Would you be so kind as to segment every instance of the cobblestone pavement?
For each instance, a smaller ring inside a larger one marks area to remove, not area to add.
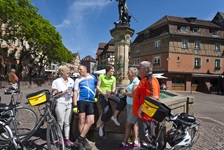
[[[193,150],[224,150],[224,126],[212,121],[208,119],[206,119],[207,117],[201,114],[195,114],[195,116],[199,119],[200,123],[200,133],[199,138],[193,148]]]

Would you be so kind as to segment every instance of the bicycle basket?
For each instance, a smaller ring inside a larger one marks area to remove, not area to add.
[[[165,117],[170,115],[171,109],[164,104],[160,102],[149,97],[145,97],[144,102],[142,106],[142,112],[143,112],[150,117],[156,120],[157,121],[161,122],[162,121],[166,118]]]
[[[45,102],[49,99],[50,99],[50,94],[49,90],[45,90],[47,89],[43,90],[33,93],[27,95],[26,97],[28,100],[31,106],[35,106],[39,104],[41,104]]]

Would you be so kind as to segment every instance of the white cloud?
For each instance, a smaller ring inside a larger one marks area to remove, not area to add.
[[[75,0],[73,4],[72,3],[68,9],[67,16],[61,23],[61,24],[55,26],[58,28],[67,28],[73,26],[71,27],[76,28],[76,31],[80,31],[80,30],[84,25],[85,20],[86,16],[98,13],[100,13],[102,9],[106,7],[110,2],[109,0]]]

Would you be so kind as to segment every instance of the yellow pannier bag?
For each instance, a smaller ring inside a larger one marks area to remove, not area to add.
[[[170,115],[171,109],[164,104],[158,101],[153,99],[150,97],[145,97],[144,102],[142,106],[142,112],[143,112],[150,117],[160,122],[164,120],[165,118],[166,117]]]
[[[49,98],[50,94],[49,90],[43,90],[33,93],[27,95],[26,97],[28,100],[31,106],[35,106],[46,102],[50,97]]]

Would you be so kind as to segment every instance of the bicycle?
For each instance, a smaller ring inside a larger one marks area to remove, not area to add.
[[[132,150],[149,150],[147,149],[154,150],[190,150],[195,142],[196,142],[199,136],[199,128],[200,124],[198,120],[192,115],[190,115],[186,113],[172,114],[171,109],[167,106],[164,104],[152,99],[146,96],[144,104],[142,106],[142,112],[143,112],[152,118],[159,122],[161,122],[161,124],[159,128],[157,136],[153,136],[152,139],[152,143],[144,145],[140,148],[135,148]],[[167,132],[166,129],[166,124],[167,122],[171,123],[171,127]],[[169,145],[166,144],[168,143]]]
[[[22,145],[24,146],[25,144],[39,128],[43,125],[46,120],[47,124],[47,133],[46,131],[47,146],[49,150],[55,150],[59,149],[64,150],[65,148],[63,135],[61,129],[54,116],[55,99],[61,92],[56,93],[54,94],[50,94],[50,91],[46,89],[34,93],[28,94],[26,97],[31,105],[32,106],[34,106],[39,105],[44,103],[45,105],[44,109],[43,107],[44,112],[41,116],[39,120],[39,121],[35,127],[25,138],[21,140]]]
[[[32,106],[40,105],[41,104],[45,103],[44,112],[41,116],[40,120],[38,122],[34,128],[34,129],[29,132],[25,137],[21,138],[17,136],[13,135],[13,139],[10,132],[11,129],[8,130],[8,126],[7,125],[8,123],[6,118],[10,118],[11,116],[6,113],[2,114],[3,119],[0,118],[0,121],[3,122],[2,128],[5,129],[3,133],[7,133],[7,137],[3,134],[0,135],[3,137],[0,141],[4,142],[1,142],[4,143],[8,143],[9,146],[19,147],[24,150],[28,149],[27,145],[26,145],[29,140],[38,130],[44,123],[46,120],[47,124],[47,130],[46,134],[47,142],[47,146],[49,150],[55,150],[59,149],[63,150],[65,149],[63,135],[59,125],[53,115],[53,113],[55,102],[55,97],[58,97],[56,96],[62,92],[55,93],[57,94],[52,95],[49,90],[42,90],[37,92],[29,94],[26,97],[31,105]],[[14,105],[9,105],[5,107],[0,107],[0,111],[7,112],[14,109],[13,107],[17,107]],[[8,146],[1,145],[1,144],[2,143],[0,142],[0,148],[3,148]],[[1,132],[1,127],[0,129],[0,134]],[[5,138],[6,139],[5,142],[4,139]]]
[[[21,100],[23,93],[18,89],[12,89],[11,91],[6,94],[11,94],[11,99],[9,105],[14,105],[17,106],[12,109],[13,110],[8,110],[7,113],[11,116],[8,121],[7,119],[8,124],[12,131],[14,135],[18,136],[18,138],[24,138],[29,132],[33,130],[37,123],[38,119],[38,118],[35,112],[31,109],[27,107],[21,106],[20,107]],[[28,117],[29,119],[29,120],[27,119]]]

